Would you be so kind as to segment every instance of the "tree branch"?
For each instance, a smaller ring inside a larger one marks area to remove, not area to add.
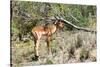
[[[69,25],[78,30],[82,30],[88,32],[95,32],[96,34],[96,30],[92,30],[88,28],[79,27],[66,20],[61,17],[60,20],[65,21],[63,22]]]
[[[70,15],[75,21],[79,22],[79,20],[70,13]]]

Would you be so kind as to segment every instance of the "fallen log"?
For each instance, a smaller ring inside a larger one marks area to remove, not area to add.
[[[96,30],[94,30],[87,28],[79,27],[68,21],[61,17],[61,18],[58,19],[60,20],[72,27],[78,30],[82,30],[88,32],[92,32],[96,33]],[[57,17],[56,16],[56,18],[57,18]]]

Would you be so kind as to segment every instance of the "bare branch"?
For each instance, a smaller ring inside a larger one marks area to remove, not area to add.
[[[79,20],[71,14],[70,15],[75,21],[79,22]]]
[[[88,28],[79,27],[66,20],[61,17],[60,20],[64,21],[65,23],[69,25],[78,30],[81,30],[89,32],[95,32],[96,34],[96,30],[92,30]]]

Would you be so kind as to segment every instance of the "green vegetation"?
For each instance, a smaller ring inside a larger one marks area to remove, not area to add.
[[[42,38],[40,42],[39,51],[40,57],[40,61],[34,61],[34,57],[33,59],[34,53],[34,45],[33,38],[31,34],[31,31],[34,26],[39,25],[43,25],[47,23],[48,23],[47,18],[52,17],[56,15],[59,15],[65,19],[78,26],[86,28],[96,29],[96,6],[86,5],[78,5],[66,4],[52,3],[48,3],[42,2],[44,3],[39,2],[25,1],[11,1],[11,47],[12,53],[11,58],[12,56],[12,62],[13,66],[28,65],[34,65],[51,64],[69,63],[84,62],[92,62],[96,61],[96,33],[87,32],[83,31],[73,30],[75,29],[69,29],[69,26],[65,25],[63,30],[57,31],[57,33],[53,34],[50,44],[51,48],[52,55],[48,55],[47,51],[47,47],[45,41],[45,37]]]

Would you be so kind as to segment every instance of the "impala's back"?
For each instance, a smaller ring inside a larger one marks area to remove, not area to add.
[[[35,26],[32,30],[33,35],[35,33],[41,35],[49,35],[53,34],[56,30],[56,25],[54,24],[48,24],[44,26]]]

